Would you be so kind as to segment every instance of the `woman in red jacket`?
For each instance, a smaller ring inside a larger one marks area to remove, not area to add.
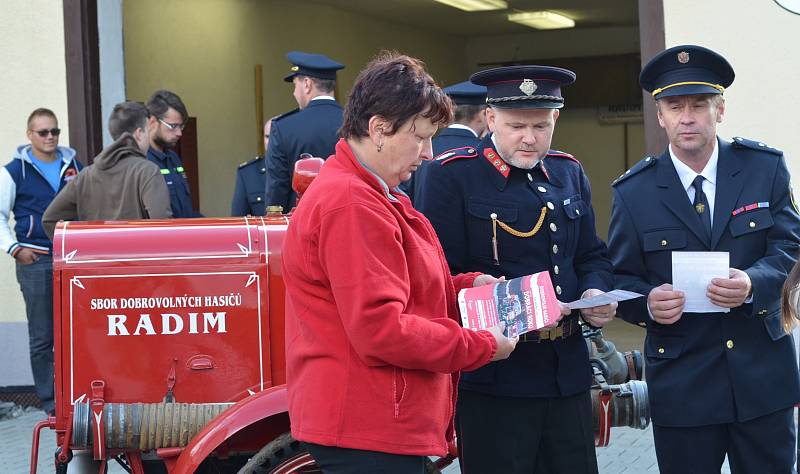
[[[287,290],[286,333],[287,379],[292,435],[305,443],[325,473],[423,473],[426,455],[444,455],[452,435],[458,371],[475,369],[491,361],[507,358],[517,341],[503,336],[499,327],[486,331],[466,331],[459,322],[456,293],[459,289],[498,281],[489,275],[465,274],[452,277],[433,228],[397,187],[431,154],[431,136],[454,117],[450,101],[415,58],[388,53],[372,61],[358,76],[346,106],[339,144],[292,215],[283,252],[283,272]]]

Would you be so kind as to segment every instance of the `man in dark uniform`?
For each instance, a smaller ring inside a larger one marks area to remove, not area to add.
[[[446,151],[461,147],[477,147],[486,129],[486,88],[466,81],[442,89],[455,104],[455,110],[454,123],[442,130],[432,141],[433,156],[435,157]],[[423,161],[419,168],[415,171],[410,179],[400,184],[400,188],[408,195],[412,202],[425,182],[426,168],[430,165],[430,161]]]
[[[188,113],[184,104],[178,95],[170,91],[164,90],[158,90],[147,101],[146,106],[151,114],[149,121],[150,145],[147,154],[147,158],[158,165],[165,180],[169,191],[173,218],[203,217],[193,207],[187,178],[181,159],[173,149],[180,139],[188,117]]]
[[[231,216],[244,216],[248,215],[261,216],[265,215],[265,205],[266,165],[263,156],[258,156],[252,160],[240,164],[237,171],[235,188],[232,201]],[[271,129],[272,117],[264,124],[264,149],[267,151]]]
[[[560,87],[576,80],[573,72],[545,66],[512,66],[478,72],[470,81],[487,87],[487,120],[490,133],[476,148],[460,148],[445,152],[429,167],[428,182],[417,198],[417,206],[434,225],[453,273],[474,271],[512,278],[548,270],[560,301],[570,301],[612,289],[613,276],[605,245],[596,234],[589,182],[580,164],[572,155],[550,149],[555,123],[564,104]],[[601,326],[613,318],[616,304],[567,314],[556,327],[522,335],[515,351],[506,361],[491,364],[472,373],[464,373],[459,390],[458,415],[463,469],[467,472],[567,473],[572,474],[596,473],[590,392],[591,373],[586,346],[578,322],[580,317],[594,326]]]
[[[296,195],[291,186],[294,164],[304,152],[325,159],[333,153],[339,137],[338,131],[342,124],[342,108],[333,97],[337,70],[345,67],[323,55],[300,52],[289,52],[286,57],[292,64],[291,73],[283,79],[294,84],[293,94],[298,104],[299,108],[273,119],[270,143],[266,156],[267,177],[266,182],[266,205],[280,205],[286,213],[295,205]]]
[[[722,93],[734,80],[734,70],[719,54],[698,46],[685,45],[671,48],[657,55],[642,70],[639,83],[656,99],[659,123],[668,135],[670,146],[658,157],[646,157],[615,181],[609,243],[617,287],[649,296],[620,304],[621,318],[648,328],[645,344],[647,380],[658,464],[661,473],[718,473],[727,453],[732,473],[793,473],[796,444],[792,408],[800,399],[796,351],[781,323],[780,290],[798,255],[800,222],[790,194],[789,175],[782,152],[758,142],[736,137],[732,143],[717,137],[716,128],[726,111]],[[684,313],[685,294],[672,288],[672,254],[689,251],[730,253],[730,278],[713,278],[705,289],[708,299],[727,312]]]

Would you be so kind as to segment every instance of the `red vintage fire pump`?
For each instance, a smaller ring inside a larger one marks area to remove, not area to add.
[[[285,381],[284,334],[284,286],[281,271],[281,252],[289,217],[278,212],[259,217],[102,222],[67,222],[58,224],[53,242],[56,415],[35,426],[30,473],[36,473],[39,433],[46,427],[57,432],[56,472],[64,472],[75,451],[97,460],[100,474],[104,473],[108,462],[117,461],[131,473],[318,472],[313,459],[290,434]],[[607,412],[595,417],[599,431],[625,423],[609,417]],[[453,454],[428,466],[431,473],[453,460]],[[311,177],[297,172],[306,181],[299,187],[307,188]]]

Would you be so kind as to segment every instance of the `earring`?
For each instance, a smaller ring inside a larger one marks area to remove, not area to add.
[[[377,152],[381,152],[383,147],[383,143],[382,142],[377,145]]]

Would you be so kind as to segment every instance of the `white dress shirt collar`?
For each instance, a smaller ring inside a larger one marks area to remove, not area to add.
[[[669,149],[670,157],[675,168],[682,185],[687,192],[692,185],[692,183],[698,174],[687,165],[678,159],[674,152],[671,143]],[[712,185],[716,187],[716,182],[719,148],[718,141],[715,137],[714,147],[709,160],[700,174]]]

